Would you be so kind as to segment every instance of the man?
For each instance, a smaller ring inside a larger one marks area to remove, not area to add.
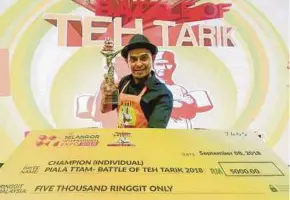
[[[131,71],[131,74],[122,78],[118,85],[119,86],[110,86],[105,80],[101,86],[101,92],[102,96],[101,105],[101,112],[104,113],[117,109],[118,117],[118,128],[166,128],[172,111],[173,103],[173,99],[172,94],[165,84],[160,82],[155,76],[155,74],[152,70],[153,63],[158,50],[158,48],[147,39],[144,35],[136,34],[131,39],[128,45],[123,48],[121,52],[122,57],[125,59]],[[117,87],[120,95],[119,98],[119,103],[117,106],[110,104],[105,104],[106,99],[112,95],[112,91]]]

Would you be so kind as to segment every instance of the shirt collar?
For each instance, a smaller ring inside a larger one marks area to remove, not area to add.
[[[142,85],[146,85],[147,88],[150,89],[156,84],[157,79],[155,75],[155,72],[153,71],[149,72],[151,73],[151,75]],[[139,85],[141,84],[135,84],[132,73],[130,76],[131,83],[134,85]]]

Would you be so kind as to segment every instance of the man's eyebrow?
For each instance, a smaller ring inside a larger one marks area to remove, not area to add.
[[[144,55],[148,55],[149,57],[149,53],[143,53],[141,54],[131,54],[128,56],[133,57],[139,57]]]

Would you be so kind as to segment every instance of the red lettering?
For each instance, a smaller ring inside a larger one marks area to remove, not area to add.
[[[125,24],[129,22],[132,18],[132,12],[130,8],[129,7],[128,0],[120,0],[119,4],[114,14],[115,17],[122,17],[123,19],[123,23]]]
[[[95,7],[95,15],[98,16],[114,16],[114,7],[112,1],[102,0],[96,0]]]
[[[218,10],[218,16],[216,17],[222,18],[224,15],[224,13],[230,11],[231,4],[230,4],[220,3],[222,4],[217,4],[216,6]]]
[[[74,46],[72,47],[82,46],[82,34],[83,36],[82,29],[82,22],[80,21],[68,21],[67,28],[67,46]]]
[[[218,18],[219,14],[219,12],[218,8],[215,4],[209,3],[205,4],[204,5],[204,11],[202,11],[206,14],[204,15],[205,19],[211,19]]]
[[[148,10],[146,11],[146,15],[143,16],[144,23],[148,23],[151,22],[156,19],[161,20],[169,20],[169,12],[170,8],[163,4],[161,4],[158,2],[151,2]]]
[[[143,10],[143,1],[136,1],[138,2],[133,2],[131,7],[132,9],[132,17],[135,18],[142,18]]]
[[[179,23],[188,22],[198,21],[211,19],[222,18],[225,12],[229,11],[231,4],[225,4],[203,3],[199,5],[195,5],[198,0],[194,0],[182,1],[174,5],[173,6],[166,2],[158,1],[144,1],[140,0],[134,1],[122,0],[116,1],[100,0],[96,0],[95,8],[95,14],[101,16],[122,17],[125,24],[136,18],[141,18],[144,20],[144,24],[152,22],[154,20],[160,20],[175,21]]]
[[[119,5],[117,8],[116,13],[115,11],[115,16],[120,17],[128,16],[132,16],[132,13],[127,0],[120,0]]]
[[[182,18],[186,18],[190,17],[190,9],[188,9],[189,7],[193,5],[191,1],[184,1],[180,3],[180,10],[181,16]]]

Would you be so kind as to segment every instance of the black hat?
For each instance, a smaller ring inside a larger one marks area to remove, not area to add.
[[[148,38],[141,34],[136,34],[130,39],[129,44],[122,49],[121,54],[123,58],[127,59],[129,51],[138,48],[145,48],[149,50],[153,54],[151,55],[156,55],[158,51],[158,48],[148,40]]]

